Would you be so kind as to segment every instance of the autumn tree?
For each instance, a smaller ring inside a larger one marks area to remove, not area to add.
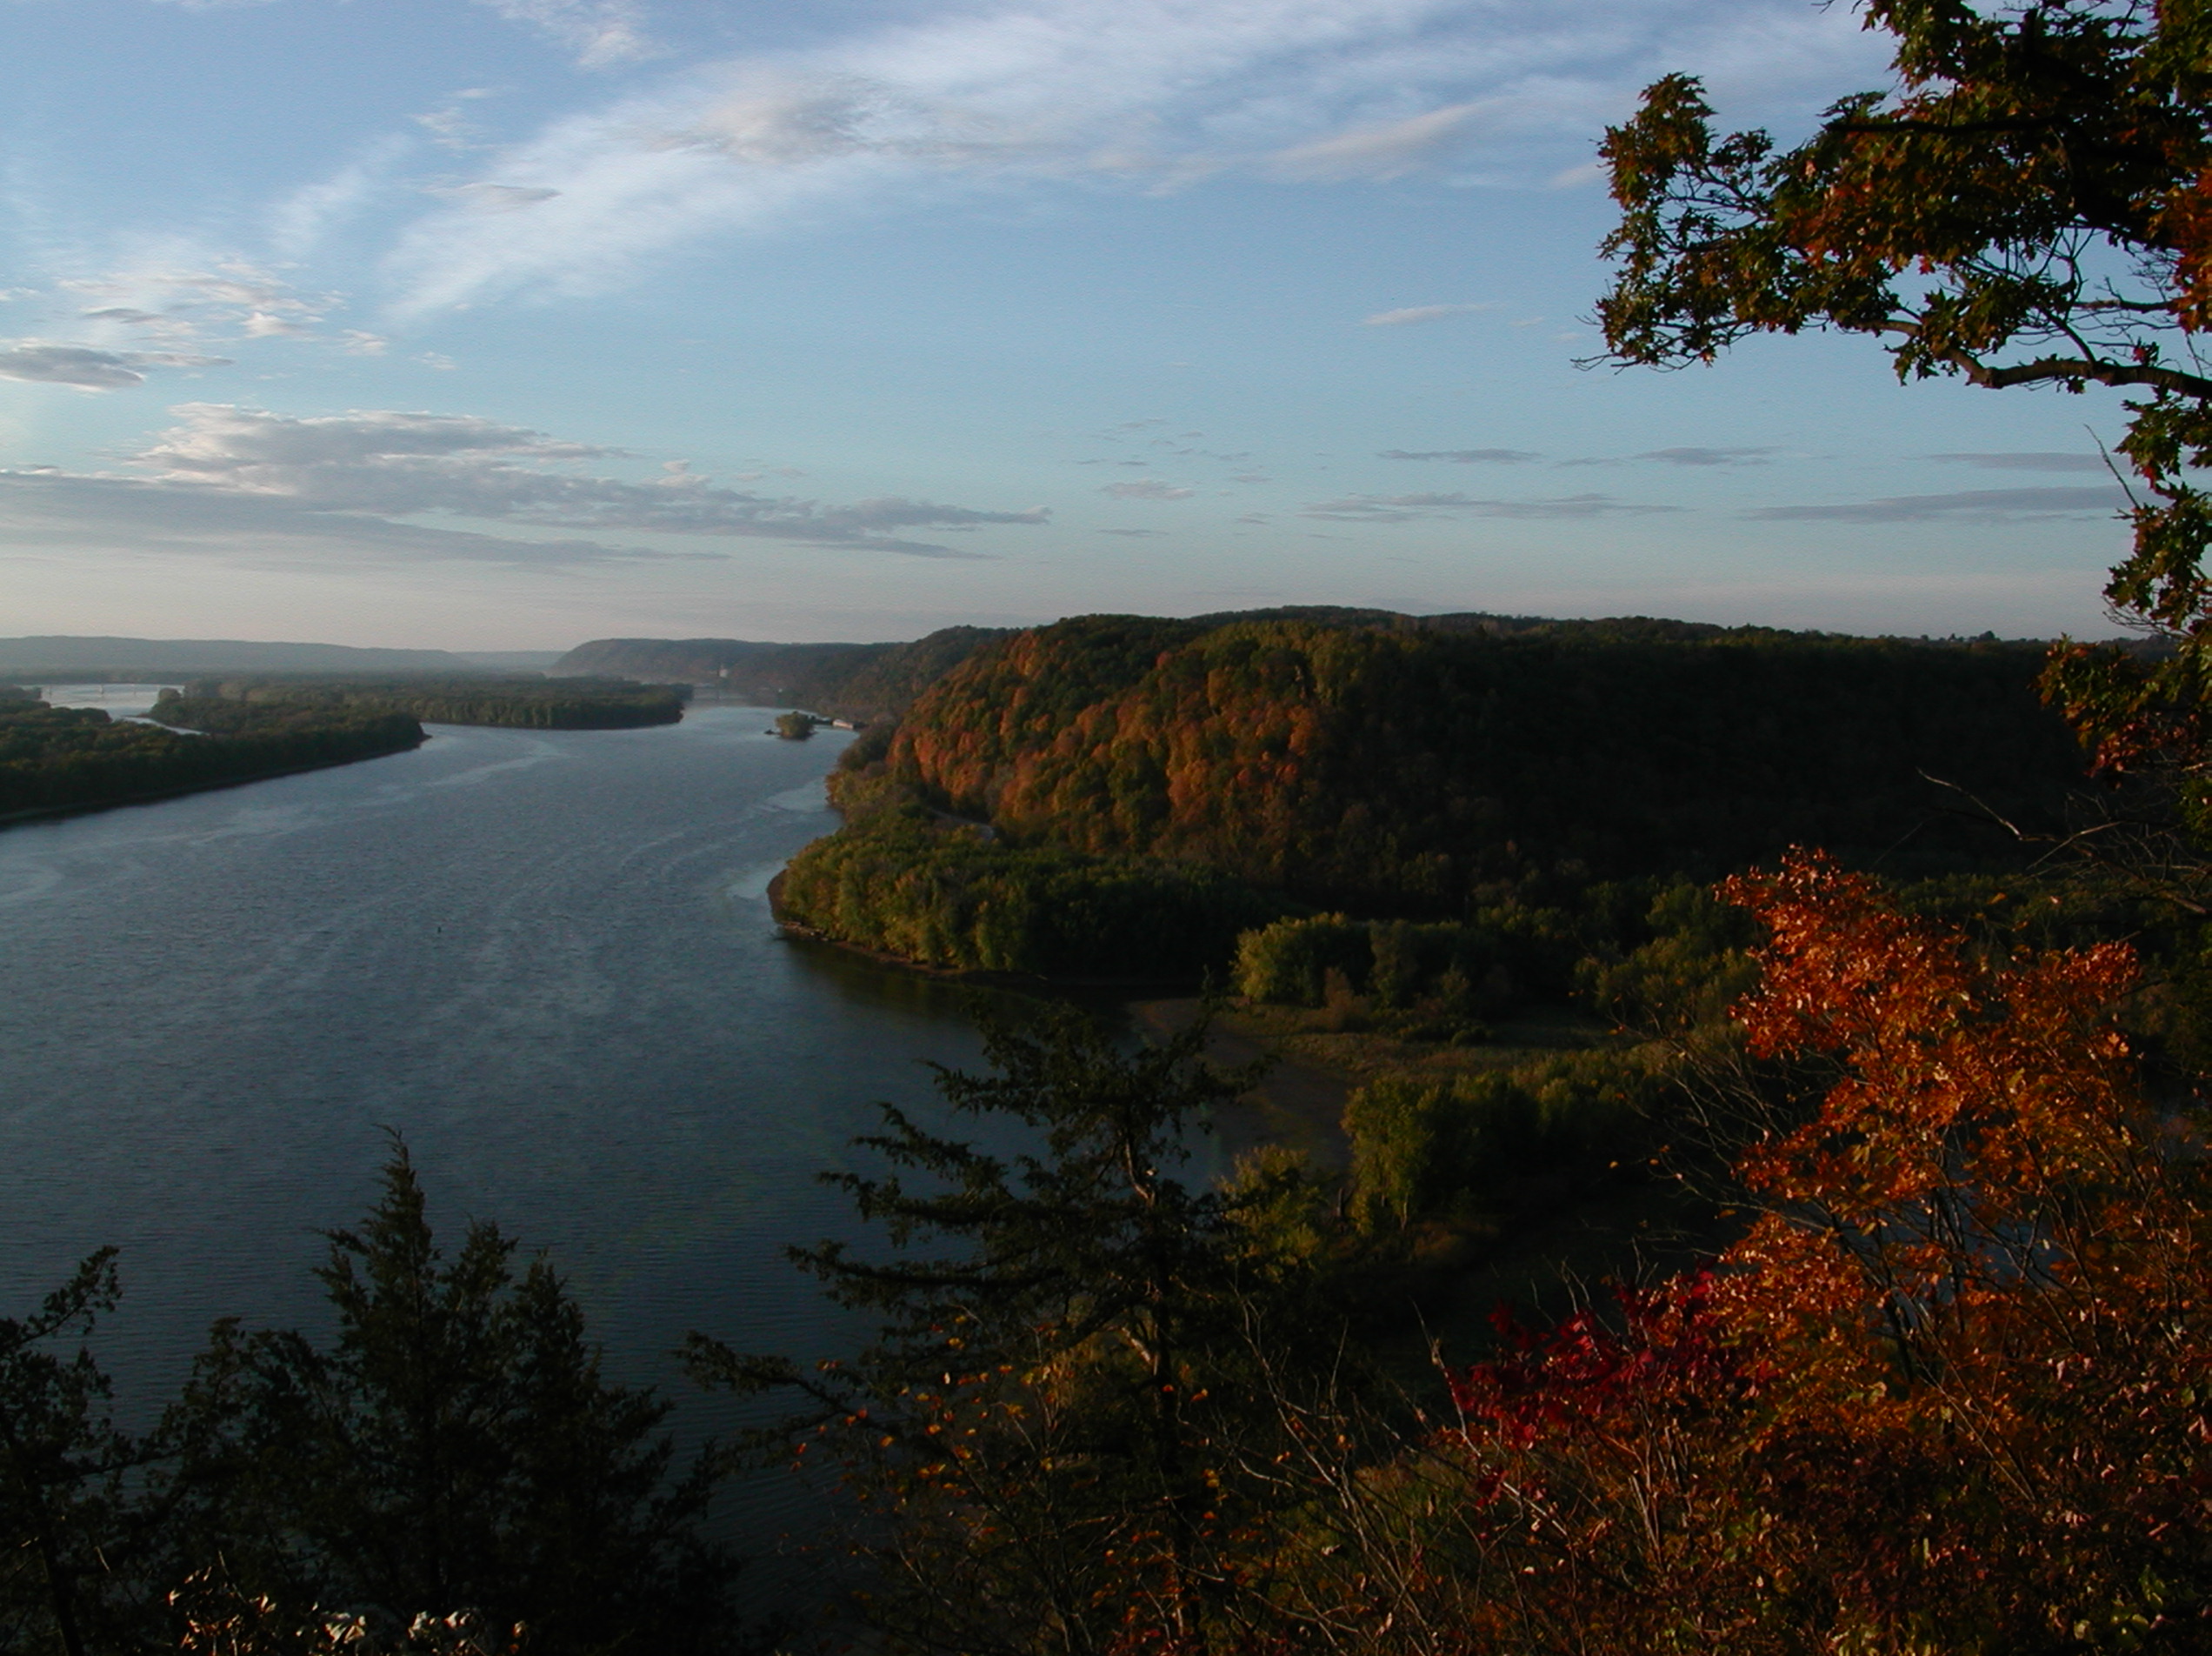
[[[1902,378],[1952,376],[1988,389],[2114,387],[2133,394],[2119,455],[2134,471],[2134,552],[2115,569],[2105,595],[2122,618],[2171,647],[2163,658],[2069,646],[2055,652],[2044,682],[2109,771],[2178,762],[2187,806],[2202,819],[2209,798],[2196,772],[2212,747],[2212,498],[2189,474],[2212,462],[2212,385],[2195,344],[2212,314],[2212,10],[2193,0],[2041,0],[1997,11],[1955,0],[1864,0],[1865,24],[1895,37],[1896,88],[1841,98],[1806,142],[1783,149],[1765,131],[1718,132],[1697,79],[1672,74],[1647,89],[1640,111],[1602,144],[1622,218],[1605,244],[1618,274],[1598,309],[1612,361],[1662,367],[1709,360],[1749,334],[1832,329],[1882,338]]]
[[[1456,1374],[1450,1521],[1411,1526],[1432,1560],[1457,1558],[1446,1593],[1474,1648],[1525,1651],[2195,1652],[2212,1638],[2212,1192],[2195,1101],[2147,1097],[2139,1061],[2113,1019],[2138,970],[2123,944],[2009,956],[1972,947],[1960,932],[1900,913],[1869,881],[1804,854],[1727,887],[1769,930],[1761,985],[1737,1009],[1755,1053],[1796,1067],[1809,1105],[1745,1150],[1737,1170],[1757,1217],[1709,1267],[1536,1332],[1502,1319],[1503,1354]]]

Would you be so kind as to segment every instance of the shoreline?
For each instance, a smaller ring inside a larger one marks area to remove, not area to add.
[[[50,818],[65,818],[106,810],[149,804],[350,765],[364,763],[415,751],[432,738],[426,733],[421,741],[377,752],[284,766],[179,786],[161,789],[95,801],[33,807],[0,814],[0,828]]]
[[[1203,1055],[1211,1065],[1230,1070],[1264,1059],[1270,1066],[1256,1085],[1217,1113],[1215,1126],[1231,1162],[1256,1149],[1280,1146],[1303,1154],[1325,1175],[1341,1177],[1349,1170],[1349,1143],[1343,1125],[1343,1105],[1355,1085],[1339,1075],[1283,1052],[1276,1043],[1217,1017],[1209,1031]],[[825,935],[784,916],[780,899],[783,873],[779,871],[766,889],[770,913],[781,937],[827,948],[901,972],[943,982],[1048,996],[1095,997],[1109,992],[1136,1031],[1149,1041],[1170,1038],[1190,1026],[1204,1004],[1183,982],[1136,978],[1078,978],[934,967]]]

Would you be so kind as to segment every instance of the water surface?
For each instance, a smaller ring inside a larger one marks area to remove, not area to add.
[[[780,1249],[850,1226],[838,1199],[812,1176],[847,1160],[846,1140],[874,1125],[874,1099],[928,1104],[927,1060],[972,1065],[977,1048],[957,990],[776,936],[764,899],[768,881],[797,848],[833,827],[820,779],[848,737],[778,741],[759,708],[705,707],[672,728],[552,733],[439,726],[418,751],[175,799],[0,831],[0,1315],[18,1314],[95,1246],[120,1245],[126,1301],[100,1341],[127,1413],[142,1413],[174,1386],[213,1317],[316,1326],[317,1231],[362,1214],[391,1127],[411,1145],[443,1232],[489,1217],[566,1272],[621,1378],[681,1388],[667,1352],[695,1327],[754,1349],[816,1353],[851,1341]],[[788,1518],[791,1494],[752,1493],[750,1525]],[[689,1421],[722,1424],[729,1411],[692,1400]]]

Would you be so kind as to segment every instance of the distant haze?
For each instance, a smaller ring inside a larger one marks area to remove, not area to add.
[[[471,672],[495,667],[521,667],[526,654],[531,665],[551,663],[554,652],[474,657],[435,650],[376,649],[312,643],[280,643],[211,639],[153,639],[113,637],[41,636],[0,639],[0,679],[32,677],[138,681],[189,675],[237,671]]]

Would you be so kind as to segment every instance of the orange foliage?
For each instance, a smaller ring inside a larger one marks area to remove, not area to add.
[[[2196,1101],[2152,1101],[2112,1011],[2137,978],[2126,945],[1989,958],[1955,932],[1898,913],[1872,882],[1800,852],[1775,873],[1730,880],[1722,890],[1771,928],[1762,985],[1736,1008],[1756,1054],[1830,1068],[1817,1108],[1749,1147],[1737,1172],[1765,1211],[1709,1270],[1538,1334],[1506,1324],[1509,1353],[1456,1378],[1485,1554],[1507,1586],[1478,1606],[1474,1642],[1524,1649],[1795,1651],[2201,1650],[2212,1641],[2212,1469],[2207,1449],[2212,1255]]]

